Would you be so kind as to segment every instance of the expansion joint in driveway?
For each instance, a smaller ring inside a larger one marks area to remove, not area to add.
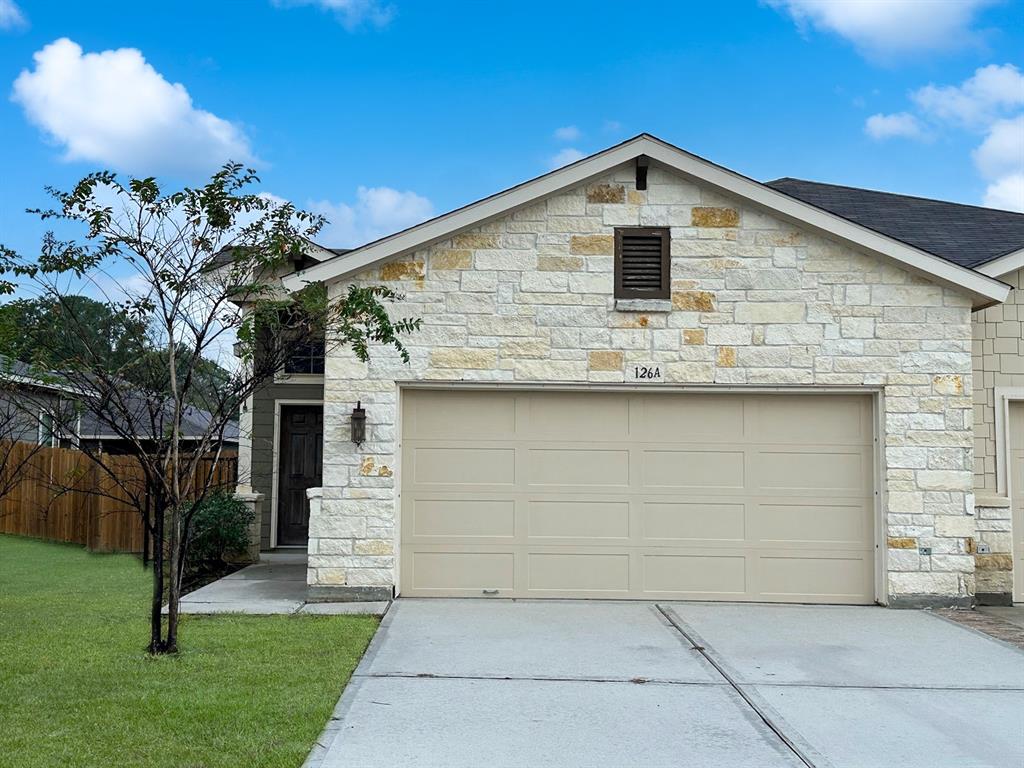
[[[385,673],[353,673],[352,678],[381,679],[397,678],[402,679],[477,680],[502,681],[599,683],[704,687],[727,686],[728,682],[716,682],[637,677],[631,678],[617,677],[569,676],[541,676],[427,673],[383,672]]]
[[[795,744],[792,740],[773,719],[767,711],[755,701],[717,661],[708,652],[705,644],[699,643],[693,635],[682,623],[673,612],[665,608],[660,604],[656,604],[657,609],[662,615],[682,636],[719,674],[726,682],[797,758],[808,768],[816,768],[815,764],[800,747]]]

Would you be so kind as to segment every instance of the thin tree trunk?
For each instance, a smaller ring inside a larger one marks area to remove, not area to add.
[[[151,494],[147,493],[145,499],[145,506],[142,514],[143,518],[143,546],[142,561],[144,568],[150,564],[151,552],[151,537],[152,503]]]
[[[168,578],[169,582],[167,628],[164,653],[177,653],[177,634],[181,588],[180,564],[181,554],[180,505],[173,505],[170,516],[169,557]]]
[[[147,506],[152,506],[153,516],[153,539],[152,543],[153,561],[152,567],[153,579],[153,590],[151,608],[151,639],[149,649],[150,653],[156,655],[164,652],[164,644],[162,634],[162,610],[164,591],[164,548],[163,544],[164,532],[164,514],[162,509],[163,505],[157,501],[147,501]]]

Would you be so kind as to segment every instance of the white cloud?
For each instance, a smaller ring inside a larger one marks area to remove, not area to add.
[[[892,114],[876,114],[869,117],[865,124],[865,132],[874,139],[880,140],[897,137],[908,138],[919,138],[923,136],[922,126],[912,114],[905,112]]]
[[[994,183],[989,185],[984,196],[984,205],[988,207],[1019,212],[1024,212],[1024,172],[1006,176]]]
[[[64,160],[93,162],[134,173],[187,172],[209,173],[227,161],[254,162],[249,140],[239,127],[207,111],[196,108],[183,84],[169,82],[146,61],[139,49],[127,48],[87,54],[72,40],[62,37],[34,54],[35,69],[22,71],[15,81],[11,99],[20,104],[28,118],[64,149]]]
[[[557,128],[554,132],[554,138],[559,141],[570,142],[574,142],[581,138],[582,133],[578,127],[574,125]]]
[[[985,204],[994,207],[1020,211],[1024,211],[1024,113],[1013,118],[998,120],[991,127],[984,141],[972,154],[980,174],[989,182],[985,195]]]
[[[764,0],[770,7],[787,12],[804,33],[811,27],[836,34],[850,41],[863,53],[871,57],[885,58],[901,54],[961,48],[976,41],[977,36],[972,29],[975,14],[984,7],[993,4],[994,0]]]
[[[27,21],[23,13],[16,3],[12,0],[0,0],[0,29],[7,30],[22,27],[26,25]]]
[[[549,166],[552,170],[572,163],[584,157],[584,153],[577,149],[570,147],[566,147],[550,158]]]
[[[324,200],[311,202],[307,209],[324,216],[330,221],[316,239],[327,247],[352,247],[362,245],[419,223],[431,217],[434,208],[428,199],[410,191],[401,191],[386,187],[367,188],[362,186],[357,189],[355,204],[337,203]]]
[[[983,66],[959,85],[942,86],[930,84],[911,93],[910,97],[917,109],[917,114],[905,112],[889,115],[877,114],[868,119],[864,130],[876,139],[898,136],[923,138],[940,131],[966,131],[984,138],[971,154],[980,177],[988,184],[982,204],[993,207],[1024,211],[1024,89],[1024,74],[1013,64]]]
[[[394,18],[395,12],[394,7],[379,0],[272,0],[273,4],[278,7],[301,6],[315,6],[334,15],[337,19],[348,31],[352,31],[365,24],[377,27],[384,27]]]
[[[1014,118],[999,120],[992,125],[984,141],[974,152],[975,163],[984,177],[993,178],[1018,170],[1024,172],[1024,113]]]
[[[956,122],[969,127],[975,127],[985,125],[1007,111],[1024,106],[1024,75],[1013,64],[993,65],[980,68],[959,86],[938,86],[930,84],[914,92],[911,97],[921,110],[938,120]]]

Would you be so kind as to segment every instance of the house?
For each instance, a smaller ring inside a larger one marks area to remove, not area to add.
[[[124,398],[125,413],[116,416],[113,408],[102,414],[90,411],[87,406],[83,408],[79,423],[79,443],[83,450],[116,454],[133,453],[131,434],[145,445],[152,445],[156,438],[166,438],[173,415],[173,404],[169,401],[162,404],[140,392],[130,392]],[[195,406],[187,406],[183,411],[181,419],[179,445],[181,450],[189,452],[200,447],[201,442],[216,436],[211,434],[211,413]],[[238,426],[236,422],[227,422],[220,441],[214,440],[209,450],[218,449],[234,452],[238,445]]]
[[[1024,215],[788,179],[761,184],[646,134],[560,169],[347,253],[320,251],[281,281],[288,291],[323,280],[335,296],[349,283],[386,284],[406,294],[399,313],[423,318],[423,329],[408,340],[410,364],[383,348],[362,364],[343,349],[321,357],[316,348],[246,404],[241,420],[240,463],[251,468],[251,484],[239,489],[263,498],[263,546],[307,545],[310,599],[353,600],[409,596],[633,598],[942,606],[1024,599],[1024,492],[1024,369],[1016,297],[1024,256]]]
[[[90,393],[72,384],[60,372],[44,371],[20,361],[0,355],[0,439],[34,443],[49,447],[72,447],[84,450],[120,454],[131,452],[131,442],[128,436],[132,434],[151,444],[156,436],[164,435],[173,416],[171,402],[162,403],[138,391],[128,390],[123,399],[124,412],[114,420],[115,407],[103,415],[90,409]],[[187,406],[182,415],[180,446],[187,451],[198,446],[210,430],[211,413],[195,406]],[[236,451],[238,444],[238,422],[228,422],[217,445],[223,450]]]
[[[48,447],[74,447],[78,446],[77,429],[68,427],[76,424],[75,410],[78,392],[49,373],[42,372],[27,364],[0,354],[0,440],[32,443]]]

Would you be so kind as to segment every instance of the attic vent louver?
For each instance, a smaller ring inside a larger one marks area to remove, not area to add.
[[[666,228],[623,228],[615,228],[615,297],[626,299],[637,298],[666,299],[670,298],[670,230]]]

